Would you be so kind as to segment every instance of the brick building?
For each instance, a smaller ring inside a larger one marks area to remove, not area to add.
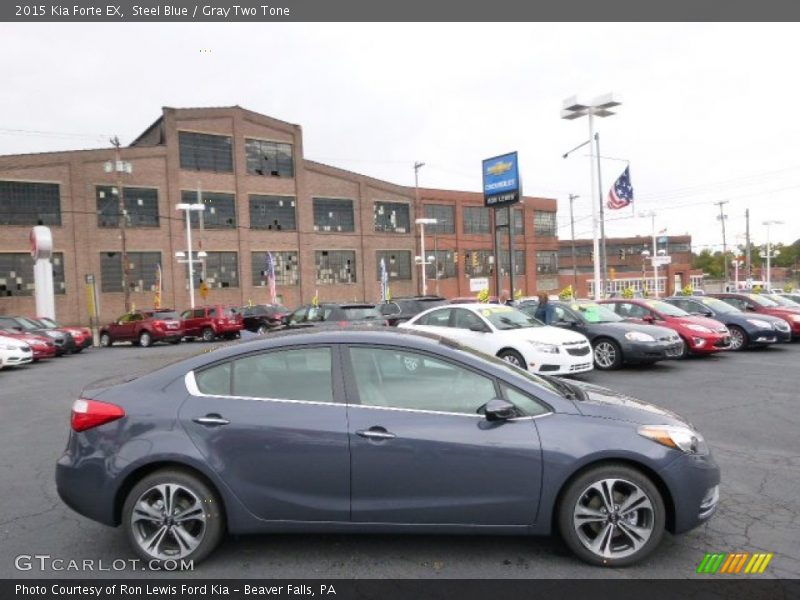
[[[188,307],[187,267],[176,262],[175,253],[186,250],[185,215],[174,208],[180,202],[204,202],[202,234],[196,212],[192,217],[194,248],[208,254],[195,278],[195,288],[203,274],[210,289],[207,303],[239,304],[266,301],[265,253],[271,251],[276,260],[278,294],[289,307],[310,301],[317,292],[321,300],[378,300],[380,258],[387,262],[393,296],[418,294],[420,267],[414,266],[420,239],[414,220],[421,216],[435,216],[441,221],[426,231],[427,251],[437,258],[428,266],[429,294],[469,295],[469,277],[488,275],[494,269],[489,210],[482,207],[482,194],[441,190],[417,190],[304,159],[301,127],[237,107],[168,109],[129,146],[120,149],[122,160],[132,163],[133,171],[122,175],[131,302],[138,307],[152,306],[158,263],[163,269],[163,306]],[[22,155],[0,156],[0,314],[34,314],[33,273],[27,238],[32,225],[48,225],[53,233],[57,317],[70,324],[88,321],[85,275],[94,274],[98,282],[101,321],[113,318],[124,312],[123,278],[117,173],[106,173],[105,164],[114,159],[114,148]],[[517,288],[529,295],[541,287],[556,289],[556,200],[527,197],[515,211]],[[500,267],[507,269],[508,253],[500,252]]]
[[[643,256],[643,250],[652,253],[652,236],[638,236],[625,238],[606,238],[606,250],[609,284],[606,289],[612,293],[620,293],[628,287],[640,292],[646,284],[651,293],[654,289],[652,265],[647,255]],[[702,271],[692,269],[691,235],[667,236],[662,235],[657,237],[657,252],[670,256],[671,264],[659,267],[658,278],[658,291],[660,296],[669,295],[691,283],[696,288],[702,288]],[[560,286],[576,285],[577,295],[583,297],[593,296],[593,241],[589,239],[575,240],[575,265],[578,277],[573,277],[573,265],[572,240],[559,240],[559,272]]]

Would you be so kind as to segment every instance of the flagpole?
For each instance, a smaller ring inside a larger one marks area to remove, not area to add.
[[[604,222],[604,208],[603,191],[601,169],[601,160],[599,140],[599,132],[595,132],[595,138],[597,158],[598,190],[600,217],[601,253],[602,287],[602,294],[605,298],[608,286],[608,274],[607,257],[606,242]]]

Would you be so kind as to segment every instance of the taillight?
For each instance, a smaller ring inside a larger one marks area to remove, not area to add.
[[[155,328],[161,330],[165,329],[165,322],[158,320],[157,320],[153,322],[154,329]]]
[[[119,406],[109,403],[92,400],[82,399],[78,399],[73,403],[71,415],[71,426],[74,431],[79,432],[87,430],[121,418],[125,416],[124,410]]]

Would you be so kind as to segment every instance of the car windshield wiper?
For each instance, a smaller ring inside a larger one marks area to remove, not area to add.
[[[585,396],[581,390],[562,381],[555,377],[543,375],[545,376],[539,375],[546,379],[550,384],[561,392],[565,398],[572,400],[583,400]]]

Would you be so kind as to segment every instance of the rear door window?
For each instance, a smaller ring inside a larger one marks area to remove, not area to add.
[[[450,316],[452,308],[445,308],[433,311],[422,317],[416,322],[419,325],[445,327],[449,327]]]
[[[331,349],[327,347],[302,349],[275,351],[240,359],[233,361],[232,382],[232,395],[241,397],[266,398],[328,402],[333,402]]]

